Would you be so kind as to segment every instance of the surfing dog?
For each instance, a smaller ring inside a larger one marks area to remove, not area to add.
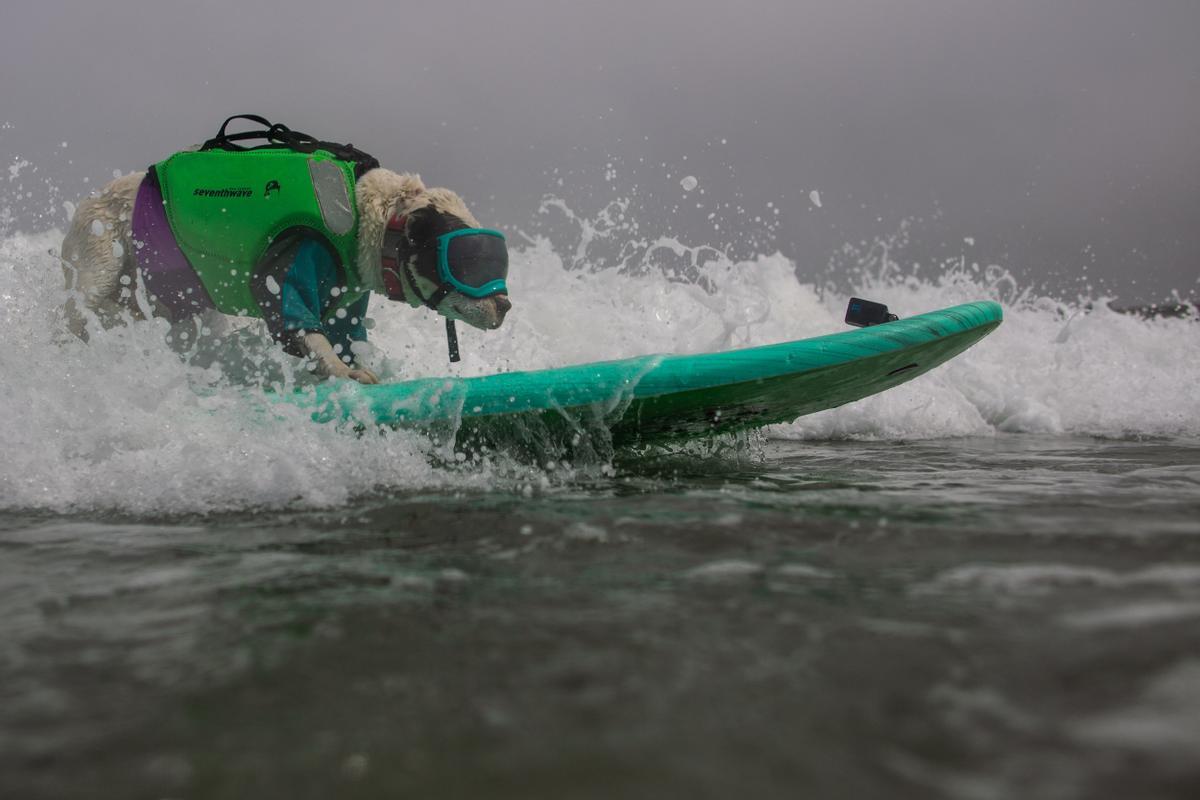
[[[459,320],[478,329],[498,329],[511,307],[506,289],[479,298],[448,284],[448,276],[440,275],[433,242],[453,231],[479,228],[478,222],[458,194],[444,188],[427,188],[419,177],[377,167],[362,174],[353,184],[357,211],[357,272],[364,288],[415,308],[426,305],[449,320]],[[186,320],[143,288],[137,252],[144,243],[135,240],[133,220],[146,172],[137,172],[115,179],[96,194],[79,203],[59,253],[67,287],[74,294],[62,309],[68,331],[86,341],[89,316],[105,327],[150,317],[163,317],[174,323],[199,321],[202,327],[225,331],[228,319],[214,309],[203,309]],[[328,376],[351,378],[368,384],[379,381],[371,371],[355,367],[345,355],[339,355],[323,332],[303,332],[287,351],[312,359],[317,371]]]

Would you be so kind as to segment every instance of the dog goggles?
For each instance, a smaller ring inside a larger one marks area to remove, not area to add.
[[[506,280],[508,269],[508,254],[504,235],[495,229],[465,228],[443,234],[436,239],[437,267],[440,281],[457,291],[472,298],[480,298],[507,292]]]
[[[507,292],[508,254],[504,235],[495,229],[463,228],[440,235],[432,242],[436,263],[438,286],[428,298],[421,292],[411,263],[403,253],[405,224],[403,218],[394,218],[389,222],[385,237],[382,276],[387,296],[394,300],[406,300],[406,293],[400,271],[405,271],[416,299],[435,312],[442,300],[453,291],[477,299]],[[459,362],[457,335],[453,319],[447,317],[446,327],[450,361]],[[427,245],[417,252],[427,255],[431,253]]]

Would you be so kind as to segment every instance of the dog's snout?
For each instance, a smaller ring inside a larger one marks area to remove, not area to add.
[[[512,307],[512,305],[506,294],[499,294],[494,297],[497,312],[502,315],[507,313]]]

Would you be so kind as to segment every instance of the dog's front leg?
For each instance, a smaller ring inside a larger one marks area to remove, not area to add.
[[[379,379],[371,370],[352,367],[341,360],[324,334],[312,332],[304,334],[303,343],[308,355],[313,358],[317,366],[317,372],[328,377],[349,378],[365,384],[379,384]]]

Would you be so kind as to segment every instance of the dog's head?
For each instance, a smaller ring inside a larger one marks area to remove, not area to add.
[[[478,329],[497,329],[511,307],[504,278],[507,274],[507,253],[502,235],[482,229],[457,195],[445,189],[429,189],[422,192],[389,222],[383,248],[383,282],[389,298],[406,302],[415,307],[426,305],[449,319],[462,321]]]

